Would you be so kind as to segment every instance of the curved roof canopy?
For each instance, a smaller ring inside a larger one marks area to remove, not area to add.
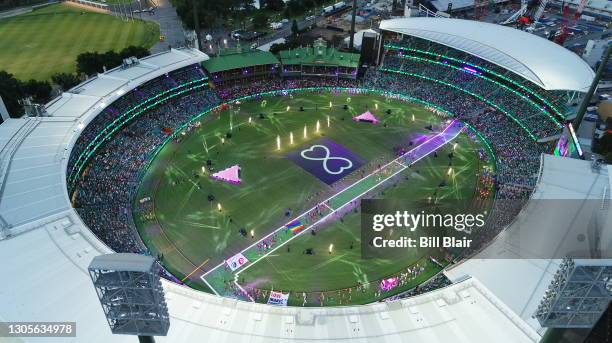
[[[507,69],[533,82],[547,90],[566,90],[586,92],[594,76],[593,70],[576,54],[550,41],[532,34],[512,28],[494,24],[468,20],[441,18],[404,18],[381,21],[380,29],[409,35],[425,39],[457,49],[471,54]]]

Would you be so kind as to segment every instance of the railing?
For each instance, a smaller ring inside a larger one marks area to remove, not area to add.
[[[11,161],[17,149],[22,142],[33,129],[38,125],[39,121],[34,118],[27,118],[25,123],[16,131],[4,147],[0,151],[0,197],[3,193],[4,187],[8,169]]]
[[[91,6],[96,8],[105,10],[109,10],[109,5],[99,2],[88,0],[67,0],[68,2],[72,2],[87,6]]]

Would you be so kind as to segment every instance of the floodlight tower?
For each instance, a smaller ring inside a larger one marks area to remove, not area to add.
[[[166,336],[170,325],[168,311],[159,275],[160,268],[152,257],[129,253],[115,253],[104,255],[96,256],[89,265],[88,270],[109,325],[113,334],[138,335],[140,342],[154,342],[153,336]]]
[[[554,276],[539,305],[534,316],[543,327],[554,328],[592,328],[599,319],[612,300],[612,260],[575,260],[567,258],[563,260]]]

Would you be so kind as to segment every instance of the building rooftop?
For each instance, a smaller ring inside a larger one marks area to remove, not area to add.
[[[229,53],[216,57],[211,58],[201,64],[210,73],[214,73],[228,70],[237,69],[261,65],[278,64],[279,60],[273,54],[268,51],[254,50],[249,50],[249,51]]]

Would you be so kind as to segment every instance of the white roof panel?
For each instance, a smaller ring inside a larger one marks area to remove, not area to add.
[[[543,165],[539,183],[530,201],[512,224],[504,231],[486,248],[473,258],[456,265],[444,273],[452,280],[460,280],[466,276],[475,277],[489,289],[504,303],[537,331],[543,332],[538,322],[532,317],[562,260],[537,254],[544,251],[543,246],[562,249],[568,241],[576,240],[575,234],[568,234],[568,227],[572,225],[573,219],[584,214],[579,207],[572,214],[568,207],[564,207],[563,211],[555,210],[552,206],[548,206],[541,200],[561,199],[565,201],[570,199],[577,200],[579,204],[586,199],[593,199],[600,201],[611,180],[605,167],[599,172],[592,171],[590,161],[560,157],[551,155],[543,155]],[[542,228],[538,230],[530,230],[529,242],[522,240],[518,242],[515,234],[520,231],[521,227],[526,228]],[[608,247],[612,241],[610,230],[604,230],[600,240],[600,247]],[[612,219],[612,209],[607,208],[608,224]],[[608,260],[593,261],[608,265],[612,262]],[[525,256],[525,252],[529,252],[529,256]],[[587,239],[584,244],[589,244]]]
[[[583,92],[587,91],[594,77],[594,71],[578,55],[550,41],[532,34],[512,28],[495,24],[468,20],[431,17],[427,18],[406,18],[385,20],[380,23],[380,29],[422,38],[466,52],[503,67],[537,84],[547,90],[570,90]]]

